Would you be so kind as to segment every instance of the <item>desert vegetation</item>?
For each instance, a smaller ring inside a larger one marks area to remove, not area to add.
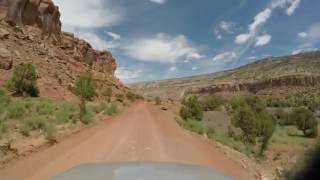
[[[84,75],[80,77],[80,78],[76,83],[75,91],[78,96],[80,97],[79,112],[80,116],[80,120],[85,124],[89,124],[90,119],[88,116],[86,105],[86,101],[90,101],[96,94],[95,87],[93,83],[92,79],[90,75]]]
[[[180,112],[177,121],[181,126],[194,132],[201,134],[207,134],[208,137],[218,141],[248,155],[263,155],[268,148],[268,144],[288,144],[292,143],[301,145],[309,142],[308,138],[315,138],[318,134],[318,121],[316,115],[316,108],[310,105],[316,103],[314,98],[307,98],[308,96],[301,96],[297,95],[285,99],[294,99],[293,103],[283,103],[284,100],[277,100],[263,99],[253,96],[241,96],[237,98],[229,99],[223,99],[222,97],[212,96],[199,97],[195,96],[187,96],[182,100]],[[230,122],[225,122],[223,126],[214,125],[215,117],[208,117],[212,119],[209,123],[203,121],[204,114],[211,111],[224,113],[230,118]],[[311,97],[315,97],[313,94]]]
[[[17,66],[16,66],[14,70],[12,78],[6,83],[7,90],[17,95],[28,96],[34,97],[38,96],[39,92],[37,85],[37,75],[35,67],[31,64],[21,64]]]

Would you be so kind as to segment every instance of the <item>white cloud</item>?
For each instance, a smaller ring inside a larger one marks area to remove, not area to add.
[[[217,35],[216,38],[216,39],[221,40],[222,38],[222,36],[221,35]]]
[[[251,36],[250,34],[241,34],[237,36],[235,40],[236,43],[238,44],[242,44],[247,43]]]
[[[144,61],[164,63],[173,63],[179,60],[184,58],[191,59],[199,59],[202,57],[196,48],[191,46],[190,43],[186,37],[182,35],[179,35],[175,37],[171,37],[162,33],[158,33],[156,36],[148,38],[141,38],[133,41],[124,47],[126,54],[138,60]]]
[[[128,83],[134,82],[143,75],[143,71],[141,70],[132,69],[124,67],[118,67],[115,74],[117,78],[118,77],[121,81]]]
[[[291,16],[299,6],[301,1],[302,0],[272,0],[270,4],[270,5],[260,12],[254,17],[253,21],[249,26],[248,31],[250,32],[239,34],[235,39],[235,43],[239,44],[243,44],[248,43],[249,46],[253,44],[255,41],[255,46],[259,46],[264,45],[270,42],[271,38],[271,36],[260,35],[261,30],[262,30],[264,25],[270,18],[275,8],[285,8],[286,10],[286,15]]]
[[[102,38],[96,31],[92,30],[85,29],[72,27],[73,26],[67,26],[65,27],[66,31],[72,32],[78,37],[85,40],[90,43],[93,48],[100,50],[112,49],[117,47],[121,45],[120,44],[119,42],[111,41],[107,41]]]
[[[309,35],[305,32],[301,32],[297,34],[299,35],[298,36],[303,39],[307,37]]]
[[[115,40],[120,40],[121,38],[122,37],[118,34],[113,32],[106,32],[107,34]]]
[[[228,62],[233,60],[237,57],[236,53],[232,52],[223,52],[225,53],[221,53],[215,56],[213,59],[214,62],[219,61]]]
[[[193,67],[192,66],[192,71],[196,71],[199,70],[199,67],[195,67],[197,66]]]
[[[294,55],[301,54],[299,53],[314,51],[319,50],[316,48],[301,48],[303,49],[299,49],[292,51],[292,53],[290,54]]]
[[[226,32],[229,33],[233,33],[233,28],[235,27],[235,23],[230,21],[221,21],[219,25],[220,29],[221,29]]]
[[[272,38],[272,36],[268,34],[263,34],[265,35],[259,36],[257,37],[256,40],[255,46],[263,46],[269,44]]]
[[[167,1],[165,0],[148,0],[151,2],[161,4],[163,4]]]
[[[266,8],[266,9],[259,13],[254,17],[254,19],[253,23],[249,25],[249,29],[251,33],[255,33],[258,27],[264,24],[270,17],[272,13],[272,10],[270,8]]]
[[[168,71],[172,72],[177,70],[177,67],[175,66],[173,66],[169,68]]]
[[[82,28],[108,27],[109,26],[115,25],[120,23],[124,17],[125,14],[123,8],[118,5],[116,0],[78,0],[74,1],[70,0],[54,0],[57,5],[58,5],[61,12],[61,17],[63,25],[67,25]]]
[[[291,0],[291,4],[286,10],[286,14],[289,16],[293,15],[295,11],[299,6],[301,2],[301,0]]]

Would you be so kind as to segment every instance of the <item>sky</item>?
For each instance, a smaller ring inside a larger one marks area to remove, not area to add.
[[[72,32],[77,36],[86,40],[96,49],[111,51],[117,61],[118,67],[115,75],[126,83],[182,77],[216,72],[241,66],[267,57],[288,55],[320,49],[320,15],[319,10],[320,0],[195,0],[57,0],[53,1],[59,6],[62,16],[63,31]]]

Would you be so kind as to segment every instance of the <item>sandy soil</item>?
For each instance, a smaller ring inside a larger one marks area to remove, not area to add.
[[[173,113],[160,110],[161,109],[145,102],[141,102],[124,111],[118,116],[104,121],[94,126],[84,130],[67,138],[58,144],[41,152],[36,153],[12,163],[5,168],[0,170],[0,174],[1,180],[15,180],[26,179],[38,180],[48,179],[74,166],[86,163],[99,162],[128,161],[140,160],[151,161],[156,161],[175,162],[200,165],[210,167],[223,173],[232,176],[236,179],[241,179],[246,180],[255,178],[242,166],[232,159],[217,145],[202,137],[189,132],[179,127],[175,122]]]

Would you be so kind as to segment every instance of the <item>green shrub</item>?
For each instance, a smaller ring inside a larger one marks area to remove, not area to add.
[[[269,141],[273,134],[275,129],[275,122],[272,118],[266,111],[266,106],[259,98],[247,96],[231,101],[232,107],[232,122],[235,127],[240,127],[243,132],[242,142],[246,143],[250,143],[255,144],[257,137],[262,137],[262,142],[260,150],[261,156],[266,149]]]
[[[80,78],[76,83],[75,91],[78,96],[80,97],[81,101],[81,102],[79,105],[79,120],[85,124],[89,124],[90,122],[90,115],[87,114],[86,106],[86,102],[87,100],[91,100],[96,94],[94,84],[90,75],[84,75],[80,77]]]
[[[113,115],[117,113],[118,111],[116,104],[115,104],[109,103],[111,104],[101,104],[99,107],[99,111],[104,111],[104,114],[109,115]]]
[[[156,105],[161,105],[162,101],[160,97],[158,95],[157,98],[156,96],[154,100]]]
[[[136,99],[136,95],[132,92],[130,91],[126,93],[126,95],[127,99],[131,101],[132,102],[134,102]]]
[[[6,109],[8,117],[8,118],[13,119],[18,119],[23,117],[25,112],[25,107],[23,103],[19,102],[13,102],[9,104],[8,104]]]
[[[49,144],[55,144],[57,142],[56,135],[56,128],[53,124],[47,123],[43,130],[44,130],[46,140],[47,140]]]
[[[60,124],[70,122],[76,122],[76,121],[78,118],[79,110],[77,106],[73,104],[69,103],[64,103],[59,106],[59,107],[53,114],[55,118],[57,123]]]
[[[223,98],[216,96],[207,96],[202,99],[200,103],[201,103],[202,109],[205,111],[211,111],[216,110],[222,105],[226,102],[225,101]]]
[[[234,140],[238,141],[242,140],[242,138],[244,135],[244,133],[241,128],[237,128],[233,126],[229,126],[228,129],[228,136],[233,138]]]
[[[182,102],[182,106],[180,110],[180,115],[184,120],[191,119],[199,121],[201,121],[203,117],[203,112],[200,104],[197,97],[195,96],[190,96],[185,98],[184,98]]]
[[[318,123],[312,111],[309,110],[305,108],[301,107],[302,108],[297,108],[293,110],[293,111],[290,115],[290,119],[295,122],[298,129],[302,131],[305,137],[315,137],[318,135],[318,131],[317,129]]]
[[[40,116],[34,115],[36,116],[30,117],[30,118],[26,120],[25,124],[27,127],[25,128],[29,128],[31,131],[38,130],[43,130],[45,128],[46,124],[47,117],[45,116]]]
[[[37,76],[35,68],[32,64],[23,64],[16,66],[14,70],[12,79],[7,83],[7,87],[9,91],[13,91],[17,94],[24,95],[28,95],[34,97],[38,96],[39,92],[37,85]]]
[[[76,83],[75,90],[76,94],[82,99],[87,100],[92,100],[92,98],[96,95],[95,86],[92,79],[90,75],[82,75]]]
[[[188,119],[185,120],[180,118],[175,119],[177,120],[178,124],[184,128],[196,133],[200,134],[204,134],[207,133],[207,129],[203,126],[202,122],[196,120]]]
[[[256,117],[255,112],[251,109],[249,105],[243,105],[245,106],[238,107],[235,113],[233,114],[232,119],[233,122],[235,126],[241,128],[244,134],[243,135],[243,141],[246,142],[251,143],[255,143],[255,139],[259,134],[260,123]]]
[[[124,99],[124,95],[120,93],[119,93],[115,95],[116,99],[118,102],[123,103],[125,98]]]
[[[293,125],[296,123],[291,121],[290,122],[289,113],[285,112],[283,108],[279,108],[279,110],[278,108],[275,114],[275,118],[277,121],[279,125],[284,126]]]

